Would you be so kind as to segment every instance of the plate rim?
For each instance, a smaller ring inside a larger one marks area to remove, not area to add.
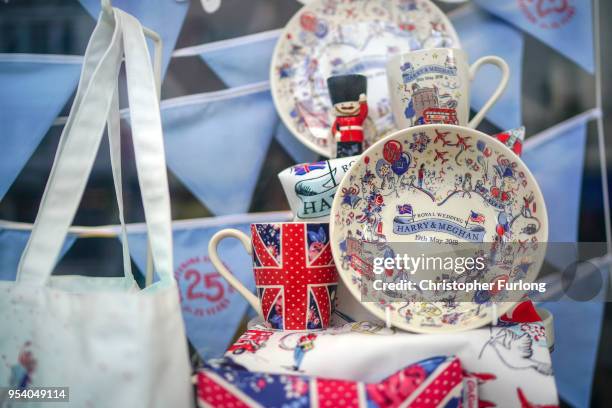
[[[284,42],[290,28],[303,12],[313,8],[315,4],[321,4],[325,0],[312,0],[300,7],[284,26],[274,47],[269,72],[269,76],[270,90],[275,108],[283,124],[289,131],[295,139],[311,150],[327,159],[332,158],[330,148],[326,149],[307,139],[299,132],[286,110],[280,108],[285,104],[278,99],[277,93],[278,89],[278,80],[275,67],[277,66],[281,44]],[[446,27],[453,38],[454,43],[452,48],[463,49],[457,33],[447,14],[440,9],[432,0],[420,0],[420,1],[429,3],[429,6],[437,10],[440,14]],[[374,0],[379,2],[385,0]],[[367,2],[372,0],[363,0]]]
[[[417,131],[443,128],[444,130],[469,132],[485,139],[505,151],[511,157],[515,157],[522,165],[526,175],[533,182],[535,195],[540,204],[538,209],[543,208],[543,222],[545,241],[540,243],[545,245],[544,252],[548,245],[549,227],[547,207],[539,184],[524,161],[504,144],[492,136],[473,128],[448,124],[426,124],[398,130],[388,135],[374,143],[357,158],[360,163],[368,153],[401,134]],[[336,229],[336,224],[333,220],[334,215],[341,204],[341,194],[335,194],[330,213],[330,223],[329,230],[332,255],[340,278],[351,294],[360,304],[376,317],[387,323],[386,312],[377,307],[374,302],[362,302],[360,293],[347,275],[341,268],[341,258],[335,243]],[[435,329],[417,326],[393,318],[392,313],[389,323],[395,327],[406,331],[423,334],[432,334],[455,333],[479,328],[491,323],[491,319],[477,319],[474,324],[459,328],[452,325],[445,325]],[[496,314],[498,318],[519,302],[498,302]],[[342,189],[350,178],[351,172],[357,167],[353,165],[347,172],[338,186],[338,192]],[[537,267],[537,277],[544,261],[544,256],[539,261]]]

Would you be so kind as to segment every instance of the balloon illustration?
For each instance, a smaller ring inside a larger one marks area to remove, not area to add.
[[[389,173],[389,165],[383,159],[379,159],[376,164],[375,169],[376,173],[379,177],[385,179],[383,178],[388,177]],[[386,167],[384,174],[383,172],[383,168]]]
[[[385,143],[383,150],[383,157],[388,163],[392,164],[398,160],[401,156],[402,150],[402,146],[400,142],[395,140],[392,140]]]
[[[400,158],[393,163],[391,167],[392,171],[398,176],[400,176],[404,174],[408,170],[410,163],[410,156],[406,153],[405,152],[401,154]]]

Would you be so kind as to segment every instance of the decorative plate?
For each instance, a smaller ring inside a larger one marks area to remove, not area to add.
[[[485,325],[508,310],[517,300],[506,291],[479,291],[459,299],[459,292],[443,291],[441,301],[426,302],[417,291],[409,291],[398,299],[391,299],[380,291],[369,290],[376,276],[372,273],[374,257],[371,245],[375,245],[379,254],[386,254],[398,243],[441,242],[454,250],[463,250],[467,242],[478,243],[481,253],[488,261],[486,269],[465,275],[482,282],[534,281],[542,264],[548,235],[547,213],[542,194],[534,178],[523,162],[509,149],[496,139],[473,129],[451,125],[434,124],[414,127],[396,132],[377,142],[362,154],[343,178],[333,201],[330,218],[330,234],[334,259],[340,275],[351,292],[374,315],[384,320],[389,315],[392,325],[406,330],[425,333],[467,330]],[[398,277],[398,269],[385,275],[392,281]],[[446,275],[427,272],[432,278]]]
[[[270,75],[271,90],[275,105],[285,125],[302,143],[323,156],[332,157],[332,145],[329,140],[329,129],[333,121],[333,113],[326,83],[328,77],[336,74],[359,73],[368,76],[368,91],[369,119],[365,125],[366,144],[373,142],[394,129],[388,96],[385,64],[389,55],[427,48],[448,47],[460,48],[460,44],[456,32],[444,13],[428,0],[313,0],[297,12],[284,29],[274,51]]]

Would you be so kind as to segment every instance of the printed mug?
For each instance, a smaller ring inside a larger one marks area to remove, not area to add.
[[[328,327],[334,306],[338,279],[338,274],[333,260],[329,237],[329,225],[325,223],[309,223],[287,222],[285,223],[259,223],[251,225],[251,238],[239,230],[227,229],[220,231],[213,236],[209,244],[209,257],[219,273],[258,311],[268,327],[285,330],[307,330],[324,329]],[[252,255],[257,297],[226,268],[217,253],[217,246],[225,237],[232,237],[240,240],[248,253]]]
[[[390,100],[394,120],[398,130],[422,124],[437,123],[454,124],[474,128],[478,126],[486,114],[503,93],[508,83],[510,72],[508,65],[503,59],[495,56],[484,56],[469,66],[467,55],[463,50],[450,48],[436,48],[416,51],[391,57],[387,63],[387,72]],[[493,94],[473,119],[469,121],[470,103],[470,83],[481,66],[491,64],[497,66],[502,72],[501,81]]]

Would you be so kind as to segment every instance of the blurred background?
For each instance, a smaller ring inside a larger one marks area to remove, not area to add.
[[[595,87],[594,78],[567,59],[529,35],[525,33],[522,91],[522,114],[528,137],[595,106]],[[0,53],[83,54],[95,22],[77,0],[1,0],[0,5]],[[176,45],[176,49],[283,27],[302,4],[294,0],[223,0],[220,9],[212,15],[204,12],[199,1],[190,1],[189,10]],[[50,130],[0,204],[0,219],[33,223],[51,166],[62,127],[58,126]],[[602,187],[595,121],[589,124],[581,200],[579,237],[582,242],[605,241]],[[118,219],[107,145],[104,141],[75,221],[76,225],[93,225],[116,224]],[[107,264],[113,262],[117,265],[116,272],[121,270],[121,248],[117,240],[99,239],[83,239],[77,241],[57,267],[55,274],[66,274],[85,270],[92,275],[106,274],[113,270]],[[226,86],[201,59],[196,56],[171,60],[162,88],[162,99],[222,89]],[[250,207],[251,212],[289,209],[277,176],[278,172],[292,165],[294,161],[274,139],[271,144]],[[612,399],[612,305],[607,303],[592,396],[592,406],[606,407]],[[612,27],[607,23],[612,14],[612,1],[601,1],[600,19],[603,66],[603,89],[608,168],[612,169],[612,101],[604,96],[612,93],[612,68],[611,61]],[[211,216],[210,211],[201,204],[180,181],[170,174],[173,219],[177,220]],[[135,170],[130,160],[132,154],[129,143],[124,143],[124,188],[127,222],[141,222],[144,218],[140,203]],[[479,129],[491,133],[503,130],[484,122]],[[436,2],[446,12],[459,6]],[[108,261],[103,269],[97,261],[103,258]],[[62,114],[66,115],[71,104],[69,100]]]

